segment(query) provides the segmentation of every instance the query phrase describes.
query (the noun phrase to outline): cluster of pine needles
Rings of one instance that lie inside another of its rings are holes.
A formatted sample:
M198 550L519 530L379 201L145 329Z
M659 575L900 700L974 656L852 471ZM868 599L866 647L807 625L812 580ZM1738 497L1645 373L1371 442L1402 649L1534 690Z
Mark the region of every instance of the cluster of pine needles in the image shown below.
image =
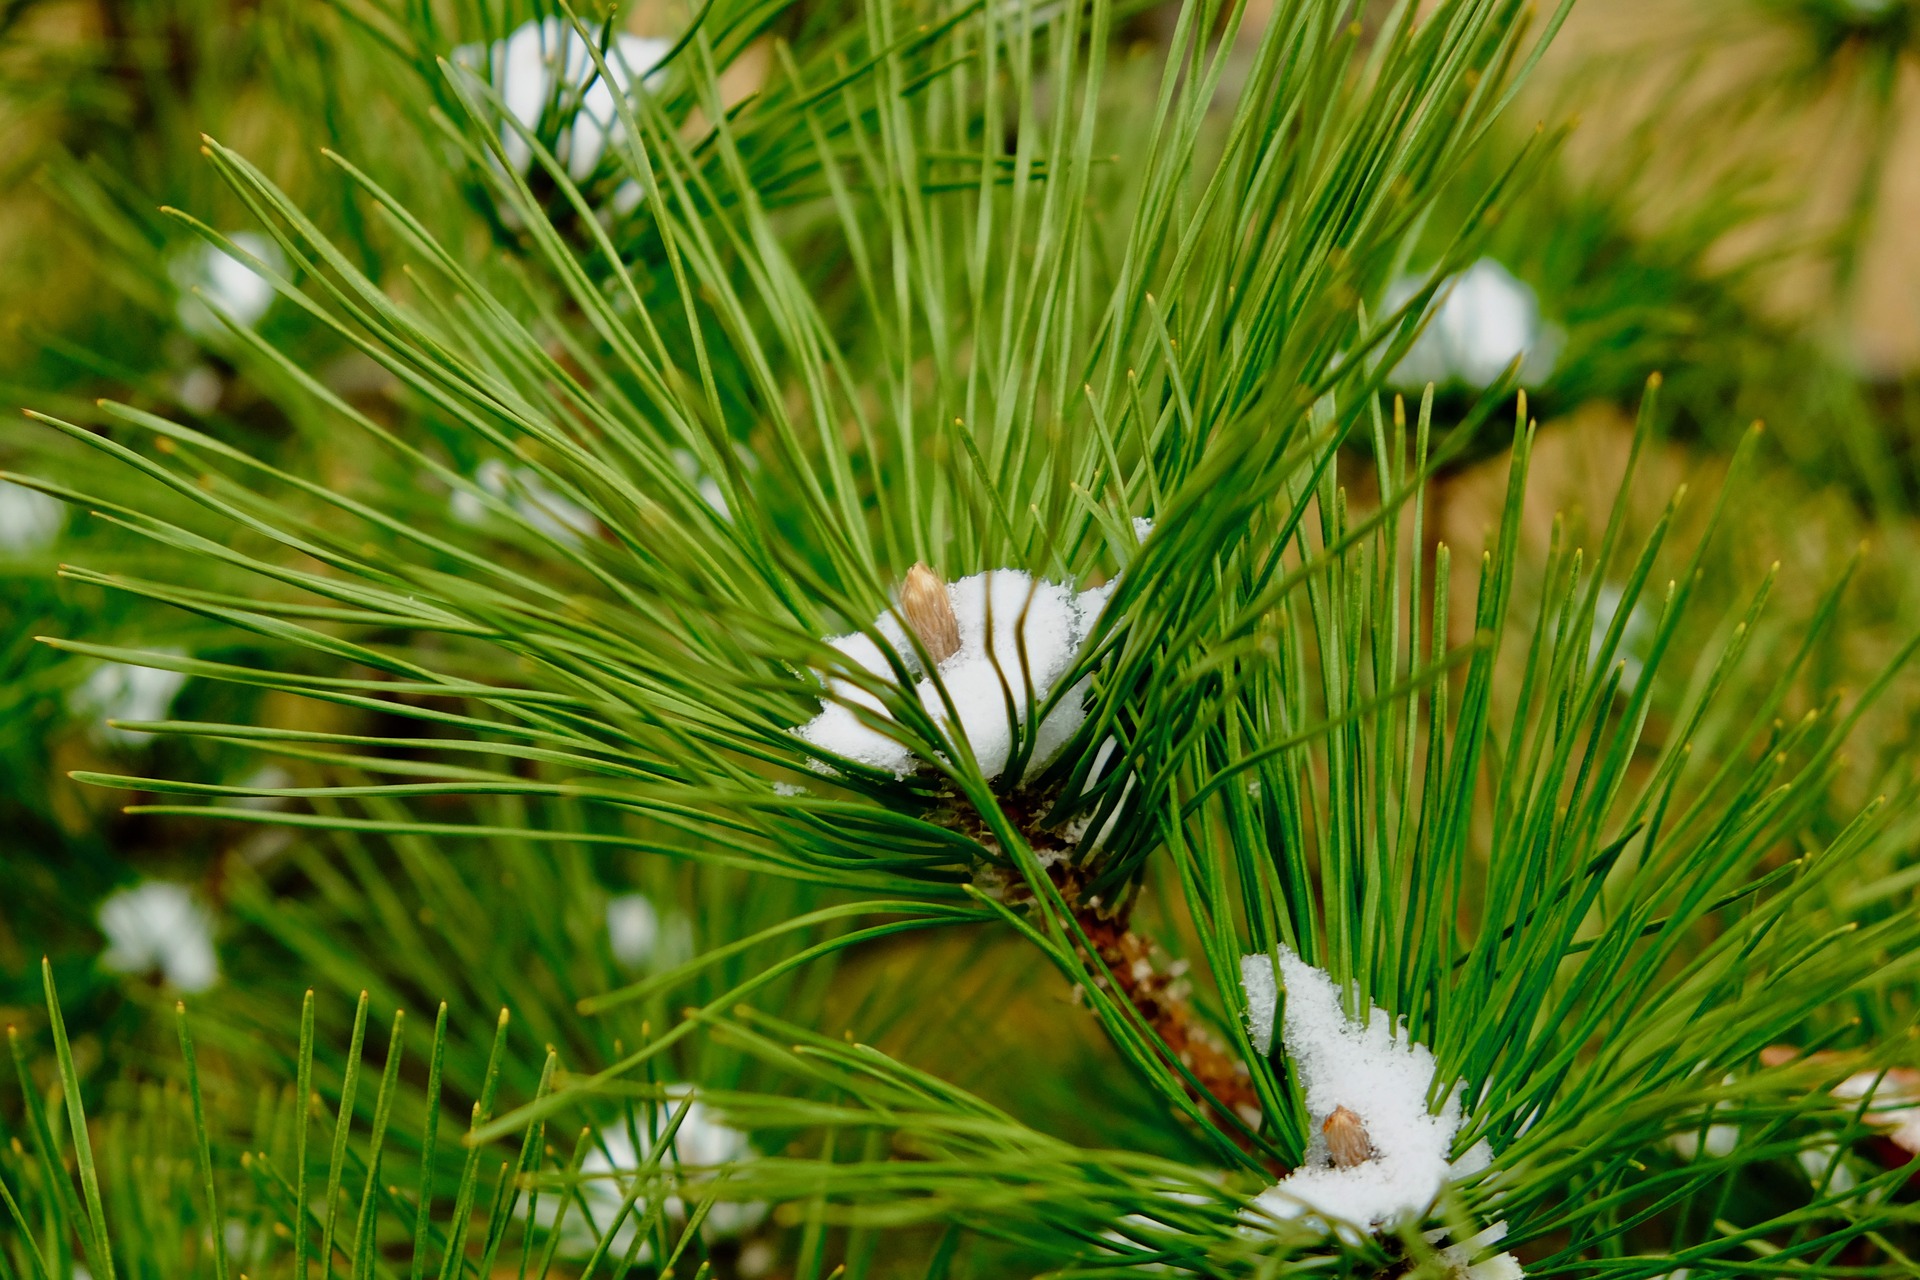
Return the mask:
M1585 146L1571 120L1620 66L1578 60L1582 0L727 0L606 8L563 0L17 0L0 8L9 338L0 381L26 416L0 436L0 1018L11 1025L0 1117L0 1280L138 1277L888 1276L1825 1277L1920 1274L1920 869L1913 377L1848 355L1849 299L1869 284L1920 14L1907 0L1689 0L1778 30L1795 69L1703 96L1661 79ZM1771 124L1848 92L1867 103L1843 215L1809 238L1764 181ZM1799 313L1767 301L1787 259L1826 290Z

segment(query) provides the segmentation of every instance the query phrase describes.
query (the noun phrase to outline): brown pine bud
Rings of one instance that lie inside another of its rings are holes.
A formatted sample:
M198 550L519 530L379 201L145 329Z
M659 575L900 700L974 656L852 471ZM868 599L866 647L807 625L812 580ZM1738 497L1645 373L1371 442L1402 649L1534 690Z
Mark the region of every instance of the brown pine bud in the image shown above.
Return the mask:
M1371 1159L1375 1153L1366 1129L1359 1115L1342 1105L1336 1108L1323 1124L1323 1130L1334 1165L1340 1168L1350 1168Z
M925 563L916 563L907 573L900 595L901 610L909 627L925 647L934 663L938 665L958 652L961 646L958 624L946 586Z

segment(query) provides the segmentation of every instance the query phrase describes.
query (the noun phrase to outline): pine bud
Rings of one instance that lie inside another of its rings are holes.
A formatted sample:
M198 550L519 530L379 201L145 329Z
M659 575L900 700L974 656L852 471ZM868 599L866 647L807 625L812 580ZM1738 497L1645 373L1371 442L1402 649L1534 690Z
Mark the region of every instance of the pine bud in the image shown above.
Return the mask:
M909 627L925 647L936 666L954 655L961 647L958 624L946 586L925 563L916 563L907 573L900 595L901 610Z
M1350 1168L1371 1159L1375 1153L1361 1118L1352 1110L1342 1106L1336 1108L1323 1124L1323 1130L1334 1165L1340 1168Z

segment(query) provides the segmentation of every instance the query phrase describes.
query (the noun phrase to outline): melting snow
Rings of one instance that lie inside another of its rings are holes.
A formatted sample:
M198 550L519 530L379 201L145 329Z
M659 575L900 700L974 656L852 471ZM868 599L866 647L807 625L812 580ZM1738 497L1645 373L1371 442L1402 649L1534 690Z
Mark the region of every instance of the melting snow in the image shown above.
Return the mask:
M561 125L554 143L555 155L575 182L583 181L594 172L609 142L622 136L616 94L624 96L636 80L649 89L659 82L658 64L673 47L670 41L618 32L603 55L612 83L600 76L588 45L570 23L556 16L527 22L483 50L479 45L461 45L450 55L453 63L484 74L499 94L508 112L529 131L537 131L549 105L575 108L571 120ZM518 130L503 124L500 138L507 160L516 170L526 171L533 150ZM625 212L639 203L640 189L629 181L615 199Z
M560 1204L571 1196L556 1190L543 1190L534 1213L536 1223L549 1229L560 1221L560 1247L568 1257L591 1255L618 1214L632 1184L631 1174L650 1158L654 1140L664 1131L690 1090L687 1085L671 1085L648 1126L646 1109L636 1109L634 1126L619 1121L602 1129L579 1167L578 1203L570 1203L564 1221L560 1220ZM758 1157L747 1136L716 1118L701 1101L687 1103L687 1112L673 1138L671 1152L661 1160L661 1175L690 1188L722 1166ZM751 1230L765 1218L767 1205L716 1201L702 1224L707 1239L734 1237ZM642 1192L614 1235L608 1251L612 1257L624 1257L649 1209L649 1198ZM678 1195L666 1196L666 1212L683 1217L688 1208ZM635 1260L643 1262L651 1256L651 1245L642 1243ZM635 1131L642 1137L638 1148L634 1142Z
M1909 1153L1920 1153L1920 1100L1920 1074L1909 1070L1856 1072L1831 1090L1833 1097L1853 1102L1872 1095L1872 1100L1863 1117L1867 1123L1886 1132L1890 1140Z
M1278 1030L1301 1083L1312 1125L1311 1144L1303 1165L1255 1200L1255 1208L1275 1218L1291 1218L1310 1211L1341 1223L1369 1226L1425 1212L1450 1177L1484 1169L1487 1153L1478 1147L1456 1164L1449 1163L1450 1148L1462 1118L1458 1096L1451 1096L1437 1116L1427 1106L1435 1065L1430 1049L1408 1039L1395 1017L1375 1006L1365 1024L1349 1019L1342 1008L1340 991L1328 975L1281 948L1278 981L1268 955L1244 956L1242 970L1251 1039L1262 1052L1271 1052L1281 981L1286 996ZM1346 1168L1334 1167L1321 1126L1342 1106L1361 1117L1374 1157Z
M938 667L938 675L953 706L951 714L932 678L918 678L913 688L933 719L965 738L989 781L1005 771L1012 753L1015 723L1024 721L1030 708L1045 700L1079 655L1111 592L1112 584L1082 592L1014 570L1002 569L958 580L946 588L960 632L961 648ZM880 701L843 678L831 678L828 684L836 701L825 701L819 715L795 731L802 739L825 752L904 777L919 764L908 749L884 733L861 722L848 702L885 717ZM1084 721L1084 680L1063 697L1036 732L1029 772L1044 766ZM827 643L881 681L895 678L882 648L864 633L828 638ZM915 665L912 648L898 619L890 612L875 620L874 627L911 670Z
M675 913L663 918L655 904L643 894L629 893L611 898L607 903L606 924L609 948L617 963L631 971L670 966L681 962L692 954L693 944L689 920Z
M18 554L39 550L56 539L64 523L65 509L61 501L37 490L6 481L0 481L0 552Z
M1632 695L1644 671L1647 651L1653 637L1654 620L1637 600L1625 619L1617 647L1612 655L1612 662L1623 667L1618 688L1622 695ZM1588 664L1596 664L1600 660L1607 633L1614 623L1623 601L1624 591L1613 583L1602 585L1597 595L1588 648Z
M251 264L210 242L200 242L185 249L174 261L170 273L181 292L176 313L183 328L201 337L217 336L225 331L212 312L221 313L242 327L251 327L265 315L275 296L274 285ZM250 231L237 231L227 236L227 240L277 273L284 269L284 258L277 244L265 235Z
M1451 1268L1451 1275L1459 1280L1521 1280L1525 1273L1518 1260L1512 1253L1504 1252L1488 1256L1477 1262L1471 1260L1503 1239L1507 1230L1506 1222L1499 1222L1459 1244L1442 1249L1439 1253L1440 1260Z
M1484 257L1440 285L1425 327L1390 376L1392 385L1409 388L1458 383L1479 389L1492 384L1515 358L1522 358L1520 378L1524 384L1538 384L1551 374L1561 340L1558 329L1543 324L1534 291L1495 260ZM1407 303L1426 282L1409 278L1394 282L1384 299L1388 313Z
M168 718L173 701L188 677L182 672L116 662L102 662L94 668L88 679L70 691L67 701L71 714L92 722L96 734L105 740L129 744L147 741L152 735L144 731L121 728L103 722L112 720L155 721ZM174 657L184 656L176 649L157 652Z
M489 494L507 499L514 510L533 528L566 544L578 546L582 537L598 538L601 526L587 509L556 492L531 466L511 466L498 459L489 459L476 468L474 482ZM467 524L481 524L488 516L487 504L477 495L465 489L455 489L450 506L455 517Z
M116 891L101 901L97 909L97 921L109 944L100 959L104 967L115 972L140 974L158 970L167 984L188 995L206 990L219 979L218 964L212 940L212 916L185 885L160 881L148 881Z

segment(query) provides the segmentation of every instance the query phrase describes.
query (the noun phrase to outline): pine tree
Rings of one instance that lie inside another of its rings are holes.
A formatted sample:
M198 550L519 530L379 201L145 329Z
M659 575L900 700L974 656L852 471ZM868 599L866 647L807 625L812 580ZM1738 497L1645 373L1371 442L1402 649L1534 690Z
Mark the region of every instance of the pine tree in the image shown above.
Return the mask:
M190 652L53 638L56 650L245 690L225 716L145 718L123 729L255 758L276 773L79 770L156 820L248 824L293 835L233 875L258 973L176 1013L177 1075L89 1094L46 966L50 1080L15 1040L26 1128L0 1166L18 1274L377 1274L723 1272L1432 1275L1898 1274L1907 1268L1910 971L1902 790L1835 816L1849 738L1904 666L1906 644L1856 696L1808 698L1822 651L1846 624L1838 583L1783 648L1761 643L1777 581L1717 582L1710 557L1759 494L1751 431L1716 494L1676 496L1649 530L1630 529L1631 461L1610 515L1526 551L1530 365L1397 391L1556 137L1510 146L1498 125L1561 19L1503 0L1359 8L1282 0L1256 37L1244 5L1188 2L1163 47L1134 51L1114 4L962 6L871 0L853 10L715 4L672 40L638 41L600 14L352 5L334 36L388 92L400 142L344 155L302 200L244 150L208 139L204 159L258 226L249 242L178 210L171 223L272 284L285 334L211 307L220 345L298 435L277 447L126 399L36 422L131 478L8 479L73 502L152 551L67 578L196 621ZM1511 445L1504 499L1484 550L1434 537L1433 485L1492 435ZM1035 1046L1064 1025L1102 1036L1062 1069ZM1641 400L1632 457L1653 449L1663 414L1657 375ZM319 374L312 351L350 353L370 392ZM956 996L1029 1002L937 1026ZM755 92L728 85L767 50ZM972 1068L989 1036L1002 1076Z

